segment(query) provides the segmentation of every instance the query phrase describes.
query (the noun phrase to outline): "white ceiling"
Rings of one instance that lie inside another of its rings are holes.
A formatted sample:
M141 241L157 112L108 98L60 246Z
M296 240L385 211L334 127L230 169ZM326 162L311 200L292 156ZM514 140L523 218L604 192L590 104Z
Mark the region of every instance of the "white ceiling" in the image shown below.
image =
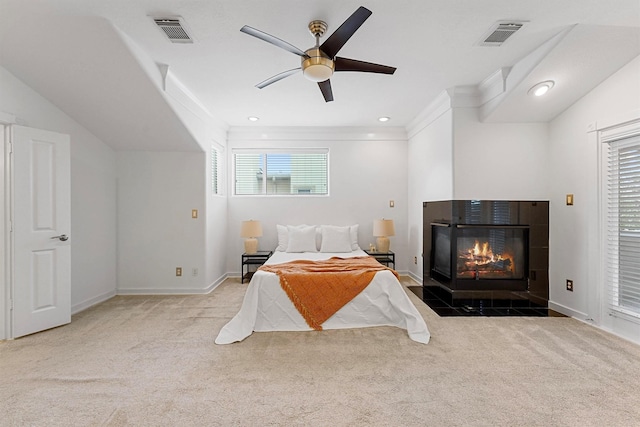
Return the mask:
M447 88L478 85L504 66L512 70L500 103L488 116L491 120L549 120L640 52L640 2L636 0L534 0L459 0L455 1L409 0L398 2L379 0L343 1L309 0L235 1L115 0L0 0L0 64L37 90L116 149L153 149L153 139L164 148L158 136L170 132L174 140L187 136L187 130L168 119L172 112L164 103L146 63L167 64L170 71L216 118L231 126L406 126ZM238 31L245 24L267 32L305 50L315 43L306 26L315 18L328 22L328 35L362 4L374 13L339 52L341 56L398 67L393 76L364 73L336 73L331 79L335 101L326 104L316 84L297 74L259 90L254 85L278 73L299 66L298 56ZM171 44L149 16L182 16L195 44ZM500 20L527 21L526 25L501 47L476 46L491 25ZM547 106L535 107L526 98L526 90L539 79L556 79L556 99ZM124 129L137 132L138 146L126 136ZM246 121L249 115L261 118L256 125ZM392 120L382 125L376 119L388 115ZM113 125L121 122L122 135ZM553 43L547 41L560 34Z

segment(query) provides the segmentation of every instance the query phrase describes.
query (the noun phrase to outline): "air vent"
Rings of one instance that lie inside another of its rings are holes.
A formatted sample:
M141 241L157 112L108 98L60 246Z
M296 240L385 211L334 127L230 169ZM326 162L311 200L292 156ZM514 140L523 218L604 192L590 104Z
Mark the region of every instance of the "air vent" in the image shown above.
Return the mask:
M524 23L523 21L499 22L493 25L477 45L484 46L500 46L517 31L523 27Z
M155 18L154 16L153 20L164 33L172 43L193 43L193 40L188 33L185 28L182 18L178 17L162 18Z

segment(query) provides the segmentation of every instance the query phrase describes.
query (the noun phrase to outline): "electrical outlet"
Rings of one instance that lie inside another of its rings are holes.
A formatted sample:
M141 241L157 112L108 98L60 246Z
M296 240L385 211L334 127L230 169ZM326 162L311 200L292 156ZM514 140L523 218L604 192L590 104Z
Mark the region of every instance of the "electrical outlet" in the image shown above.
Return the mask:
M197 275L198 277L198 270L197 268L193 268L192 271L192 276L196 277Z
M417 265L417 257L414 257L414 264Z
M569 291L573 292L573 280L566 279L566 290Z
M176 270L176 276L182 276L182 269L181 267L177 267Z

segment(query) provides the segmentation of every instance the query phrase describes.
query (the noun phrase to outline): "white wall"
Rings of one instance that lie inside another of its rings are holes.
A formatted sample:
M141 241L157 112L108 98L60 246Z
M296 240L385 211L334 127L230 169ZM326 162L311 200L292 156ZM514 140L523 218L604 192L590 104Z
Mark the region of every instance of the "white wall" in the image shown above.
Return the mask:
M118 199L118 293L201 293L207 291L205 253L206 231L206 200L205 196L206 180L206 152L148 152L117 152ZM176 276L176 267L181 267L183 271L181 278ZM198 219L192 219L192 209L198 209ZM193 275L193 268L198 269L198 276Z
M225 191L216 195L211 194L211 150L214 145L220 150L222 168L219 185L223 190L227 174L225 157L228 126L215 118L206 110L195 96L169 71L166 76L164 87L165 98L182 122L205 153L205 180L204 185L205 191L202 197L205 201L205 210L201 212L205 227L204 270L200 271L207 289L211 289L223 281L227 273L226 267L227 257L227 195Z
M228 241L230 237L228 231L228 194L224 185L228 180L228 171L226 165L226 148L214 141L209 147L206 154L207 158L206 179L205 187L206 211L206 217L205 282L209 288L213 288L223 281L227 277ZM220 191L218 195L212 194L211 177L212 170L211 165L211 150L214 145L220 149L219 153L221 157L220 165L222 170L219 179L219 185Z
M549 155L548 142L548 123L483 123L478 120L479 108L454 108L453 117L454 136L453 149L453 199L458 200L480 199L485 200L548 200L548 181L547 164Z
M598 198L598 145L588 134L589 127L596 123L611 122L634 115L640 116L640 57L637 57L552 121L550 125L550 146L549 167L551 183L550 190L551 199L550 210L550 304L562 311L583 319L592 319L598 325L640 343L640 325L601 314L598 292L604 285L598 281L601 256L598 250L599 239ZM574 206L566 206L564 202L566 193L574 194ZM565 279L574 279L574 291L570 292L565 289Z
M329 148L330 180L330 196L233 196L232 178L229 179L228 240L229 258L227 264L228 271L239 275L241 267L241 255L243 251L243 240L239 237L241 220L256 219L262 222L264 235L259 240L259 249L268 250L277 247L276 225L315 224L346 225L359 224L359 243L364 250L376 240L372 235L373 220L379 218L394 219L396 235L390 238L391 248L396 254L396 269L406 271L408 267L407 236L407 144L404 129L363 130L359 129L277 129L230 129L228 144L229 174L231 178L232 150L236 148ZM391 199L396 203L394 208L388 207Z
M417 257L417 264L410 262L409 267L410 274L418 281L422 283L423 271L422 255L423 251L423 202L453 199L453 182L452 141L453 137L452 118L452 110L449 108L433 117L429 118L422 128L409 138L408 149L408 252L410 257Z
M71 165L71 298L72 312L77 312L114 295L116 287L116 177L116 159L114 151L47 100L34 91L6 70L0 67L0 85L2 92L0 99L0 111L14 115L18 124L63 133L70 135Z

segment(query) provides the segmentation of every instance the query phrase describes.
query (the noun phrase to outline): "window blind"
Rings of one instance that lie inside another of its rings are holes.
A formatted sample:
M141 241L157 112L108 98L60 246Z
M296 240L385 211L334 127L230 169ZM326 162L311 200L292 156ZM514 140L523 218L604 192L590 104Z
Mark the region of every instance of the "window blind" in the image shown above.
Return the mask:
M612 141L608 143L607 164L607 242L606 271L608 303L613 312L621 312L636 318L640 319L640 135Z
M252 150L234 152L235 188L235 195L328 195L328 150L295 151L259 152Z
M220 168L219 169L220 161L220 155L219 150L212 146L211 151L211 182L212 194L220 194L219 184Z

